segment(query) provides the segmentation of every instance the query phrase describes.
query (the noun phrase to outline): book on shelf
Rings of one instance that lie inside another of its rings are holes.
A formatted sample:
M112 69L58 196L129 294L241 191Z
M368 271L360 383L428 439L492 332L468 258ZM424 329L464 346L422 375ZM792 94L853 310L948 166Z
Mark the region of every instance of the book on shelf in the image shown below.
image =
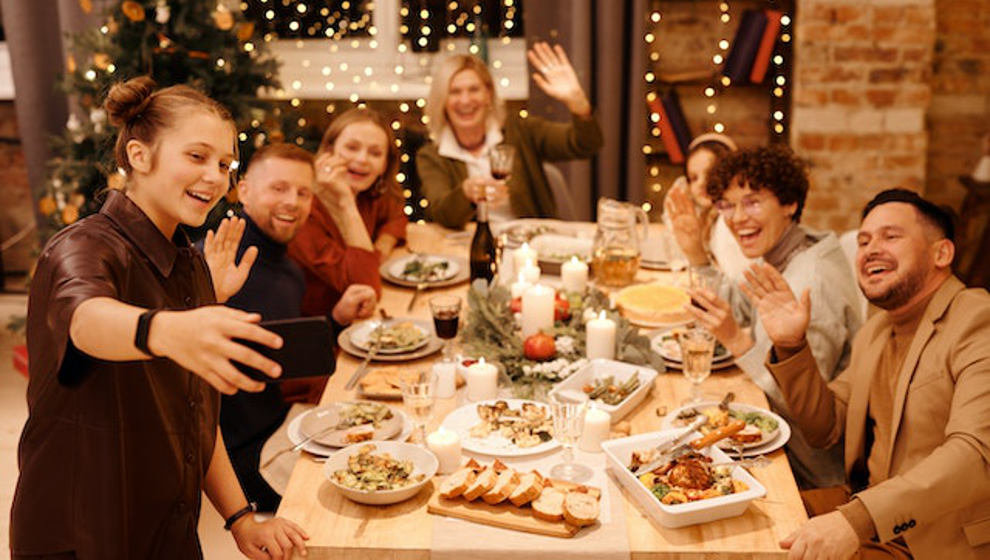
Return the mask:
M660 138L672 164L683 164L688 151L688 146L692 138L676 91L672 87L668 92L650 102L651 111L659 114L659 121L657 125L661 130Z
M761 10L745 10L738 27L730 50L721 73L733 82L741 82L749 79L757 52L760 47L768 21L767 15Z
M766 76L767 72L781 26L782 12L768 9L763 11L766 18L766 23L759 46L756 52L749 78L752 83L758 84L763 82Z

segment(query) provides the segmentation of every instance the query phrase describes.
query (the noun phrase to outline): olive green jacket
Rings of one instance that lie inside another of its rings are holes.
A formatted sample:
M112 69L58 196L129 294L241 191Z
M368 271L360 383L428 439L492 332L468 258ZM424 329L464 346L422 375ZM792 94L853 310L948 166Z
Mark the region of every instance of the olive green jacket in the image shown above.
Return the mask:
M576 117L569 123L559 123L532 116L523 118L514 115L507 118L503 128L504 142L516 146L517 155L508 185L512 211L519 217L553 217L557 214L555 202L542 168L542 161L559 161L588 158L594 155L603 145L603 134L595 116L585 119ZM464 162L439 155L437 143L429 142L417 152L416 164L423 191L429 203L429 213L433 220L447 227L460 228L474 216L474 206L466 197L460 185L467 177L467 168Z

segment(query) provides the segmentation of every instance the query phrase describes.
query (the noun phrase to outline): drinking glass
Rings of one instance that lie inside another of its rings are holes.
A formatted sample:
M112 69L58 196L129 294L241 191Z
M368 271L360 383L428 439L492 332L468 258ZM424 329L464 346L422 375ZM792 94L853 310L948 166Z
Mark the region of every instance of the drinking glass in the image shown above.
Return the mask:
M716 295L719 295L723 280L722 272L718 268L708 265L703 266L691 266L688 270L690 287L694 289L705 289L712 292Z
M493 147L489 153L489 160L492 177L497 180L507 180L511 173L516 152L515 147L509 144L500 144Z
M442 353L444 361L450 361L452 357L450 342L457 336L459 325L459 315L461 308L461 298L451 295L437 295L429 299L429 304L433 319L436 334L438 338L442 339L444 344Z
M400 385L404 407L414 422L414 440L425 445L426 426L432 419L436 396L437 376L433 371L422 371L417 373L415 377L403 380Z
M716 338L707 330L697 327L685 329L678 338L682 353L682 373L692 383L691 398L685 403L697 404L703 401L701 389L702 382L710 375Z
M565 398L555 394L550 397L549 404L554 430L554 437L562 444L564 452L564 462L552 467L550 473L553 477L577 483L589 480L593 473L589 467L574 462L573 448L583 431L585 415L588 407L588 399L576 400Z

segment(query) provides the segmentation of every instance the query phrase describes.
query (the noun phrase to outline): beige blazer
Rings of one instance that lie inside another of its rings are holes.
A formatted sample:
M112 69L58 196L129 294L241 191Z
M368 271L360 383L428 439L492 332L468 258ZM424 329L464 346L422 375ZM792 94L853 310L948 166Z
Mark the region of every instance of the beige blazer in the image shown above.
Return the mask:
M967 289L956 277L950 277L936 292L922 318L899 375L894 396L892 425L896 428L888 448L869 451L886 454L890 466L885 481L856 493L871 515L881 542L903 537L916 558L990 559L990 296L984 289ZM807 348L783 362L766 364L778 381L796 419L811 444L826 447L844 437L844 464L851 481L865 468L870 384L884 345L890 336L891 326L884 311L874 315L854 337L850 366L828 385L822 380Z

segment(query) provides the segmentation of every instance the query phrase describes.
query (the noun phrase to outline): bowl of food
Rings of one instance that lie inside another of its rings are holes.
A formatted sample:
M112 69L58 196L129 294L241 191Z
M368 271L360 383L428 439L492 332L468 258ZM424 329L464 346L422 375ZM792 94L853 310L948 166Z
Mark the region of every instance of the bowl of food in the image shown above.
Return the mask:
M566 391L579 391L587 395L594 406L612 415L612 421L616 422L633 410L649 393L658 374L654 369L617 361L604 359L594 359L558 384L550 391L551 395Z
M674 528L703 523L742 515L752 501L766 495L766 488L744 469L734 464L726 454L716 447L703 448L700 452L692 452L664 462L654 469L638 476L633 473L639 468L657 459L656 446L675 438L683 430L669 430L642 434L604 442L602 446L609 468L646 514L665 527Z
M420 446L401 442L381 441L379 442L351 445L330 456L324 465L324 474L333 486L349 499L359 503L371 505L390 505L406 500L416 495L437 472L439 464L434 454Z

